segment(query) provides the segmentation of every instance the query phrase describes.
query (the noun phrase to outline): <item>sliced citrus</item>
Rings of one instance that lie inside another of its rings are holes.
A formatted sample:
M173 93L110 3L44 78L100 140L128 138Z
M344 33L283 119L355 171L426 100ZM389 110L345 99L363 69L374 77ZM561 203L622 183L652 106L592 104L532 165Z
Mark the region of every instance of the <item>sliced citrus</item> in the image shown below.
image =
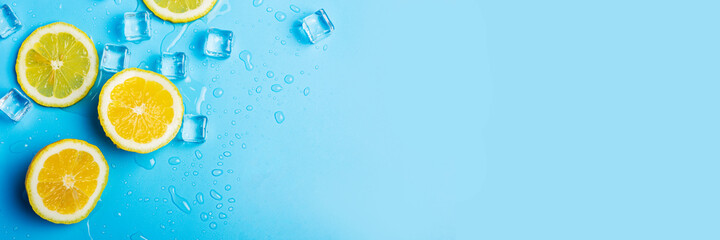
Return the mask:
M16 70L18 83L27 95L41 105L51 107L67 107L77 102L86 95L94 83L98 72L98 56L92 40L83 32L74 26L63 22L57 22L38 28L26 38L20 48L16 62Z
M78 222L86 218L95 206L102 193L107 182L109 167L98 147L81 140L71 139L64 139L49 145L39 151L33 159L27 172L25 184L29 201L34 211L41 217L54 223L70 224Z
M202 17L209 13L216 3L216 0L143 0L147 7L158 17L165 20L176 23L183 23L193 21Z
M129 151L141 153L146 153L154 151L169 143L176 135L181 127L184 110L181 96L175 85L162 75L156 73L135 68L128 68L116 74L106 82L101 91L98 106L99 119L106 134L119 148Z

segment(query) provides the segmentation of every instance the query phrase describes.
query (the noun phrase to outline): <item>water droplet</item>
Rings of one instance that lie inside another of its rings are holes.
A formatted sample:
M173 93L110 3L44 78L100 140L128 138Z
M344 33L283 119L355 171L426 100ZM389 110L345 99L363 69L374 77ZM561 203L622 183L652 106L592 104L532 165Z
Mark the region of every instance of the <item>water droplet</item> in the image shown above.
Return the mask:
M224 93L223 89L221 88L217 88L213 90L213 96L215 96L217 98L221 97Z
M315 67L314 67L316 70L319 69L319 65L315 65Z
M218 203L216 206L217 209L221 209L223 206L223 204L222 203Z
M196 150L195 153L195 155L198 160L202 159L202 153L198 150Z
M210 228L212 229L216 229L217 228L217 224L215 222L211 222L209 225Z
M274 116L277 123L280 124L284 122L285 118L284 113L282 111L278 111L274 113Z
M144 236L141 232L137 232L133 234L130 237L131 240L148 240L148 238ZM92 237L91 238L92 240Z
M199 204L203 204L204 202L204 197L202 193L200 192L199 191L196 195L196 200Z
M281 89L283 89L281 85L277 84L275 84L271 86L271 90L274 92L279 92L283 90Z
M244 143L240 146L244 149L246 149L246 144Z
M273 8L269 7L267 8L266 9L267 12L272 12L273 10Z
M236 132L235 136L237 139L241 139L241 135L237 133Z
M304 96L308 96L310 92L310 91L309 87L306 87L303 91Z
M223 219L227 218L227 215L221 212L221 213L218 214L219 219Z
M298 6L294 5L291 5L289 6L291 10L292 11L296 13L299 13L300 12L300 8Z
M328 46L326 43L323 47L323 51L327 51L328 47Z
M234 203L236 200L233 198L229 198L228 201L230 203Z
M284 78L284 81L288 84L290 84L294 82L294 76L290 75L286 75Z
M181 163L181 159L177 157L172 157L168 159L168 163L171 165L177 165Z
M223 152L223 154L225 157L229 157L233 154L232 153L228 151L224 151L226 152Z
M261 93L262 89L262 87L261 86L257 86L255 90L257 94L258 93Z
M200 216L200 219L203 221L207 221L209 218L208 214L204 212L202 212Z
M252 111L253 110L253 106L252 105L248 105L246 108L247 111Z
M139 156L135 158L135 160L136 164L148 170L150 170L154 168L156 162L154 158L152 157Z
M285 20L286 18L286 14L280 11L276 12L275 16L276 20L280 21L281 22Z
M263 4L263 0L254 0L253 2L253 6L256 7L258 7L262 5Z
M269 78L273 78L274 76L274 72L272 71L268 71L266 74L267 77Z
M179 209L184 212L189 214L191 210L189 202L184 198L178 195L175 190L175 187L171 185L171 186L167 187L171 197L171 200L174 204Z
M218 176L222 175L223 171L220 169L213 169L215 170L211 170L213 171L211 172L213 176Z
M217 200L221 200L222 199L222 195L221 195L216 191L213 189L210 190L210 195L213 199Z
M241 52L240 51L239 57L244 64L247 71L249 71L253 70L254 66L253 66L251 61L252 59L252 55L250 51L245 50Z
M232 190L231 189L231 184L230 186L229 184L225 186L225 190L228 191Z
M195 176L199 175L199 172L197 171L193 171L192 175L193 174Z

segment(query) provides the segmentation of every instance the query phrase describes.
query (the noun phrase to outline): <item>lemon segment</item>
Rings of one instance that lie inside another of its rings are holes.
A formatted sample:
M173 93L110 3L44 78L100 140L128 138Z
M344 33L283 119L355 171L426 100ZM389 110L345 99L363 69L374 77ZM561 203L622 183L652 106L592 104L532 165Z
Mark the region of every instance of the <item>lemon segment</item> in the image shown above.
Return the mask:
M82 140L66 139L51 144L39 151L33 159L26 175L26 189L30 203L33 209L40 217L55 223L70 224L78 222L87 217L98 201L107 182L108 173L109 169L103 155L97 147Z
M18 83L28 96L41 105L51 107L67 107L81 100L87 93L94 83L97 76L99 60L92 40L83 32L74 26L63 22L57 22L36 29L21 45L16 62L16 70Z
M184 112L184 108L180 94L176 86L165 77L159 74L135 68L131 68L119 72L106 82L101 91L98 107L99 118L106 134L119 148L129 151L141 153L146 153L154 151L170 142L178 132L182 123L182 116Z
M216 0L143 0L145 4L155 15L164 20L176 23L183 23L193 21L202 17L211 11L216 3Z

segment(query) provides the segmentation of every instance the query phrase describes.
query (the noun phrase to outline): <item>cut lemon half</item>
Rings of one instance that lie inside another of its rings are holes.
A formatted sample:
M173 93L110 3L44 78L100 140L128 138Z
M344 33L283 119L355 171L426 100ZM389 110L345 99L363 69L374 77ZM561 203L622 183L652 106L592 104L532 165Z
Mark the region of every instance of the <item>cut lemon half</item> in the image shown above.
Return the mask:
M141 153L147 153L157 150L171 141L177 134L181 126L184 111L184 107L181 96L176 86L164 76L156 73L135 68L128 68L116 74L106 82L101 91L98 106L99 119L106 134L119 148L129 151Z
M66 107L74 104L83 98L88 92L94 83L98 72L98 59L97 52L92 41L84 32L72 25L61 22L57 22L38 28L25 39L20 48L16 62L16 70L18 83L27 95L41 105L51 107Z
M27 172L25 184L29 201L34 211L41 217L54 223L70 224L78 222L86 218L95 206L101 195L107 182L109 167L98 147L81 140L71 139L64 139L49 145L39 151L33 159Z
M211 11L216 3L216 0L143 0L147 7L158 17L165 20L176 23L183 23L193 21L202 17Z

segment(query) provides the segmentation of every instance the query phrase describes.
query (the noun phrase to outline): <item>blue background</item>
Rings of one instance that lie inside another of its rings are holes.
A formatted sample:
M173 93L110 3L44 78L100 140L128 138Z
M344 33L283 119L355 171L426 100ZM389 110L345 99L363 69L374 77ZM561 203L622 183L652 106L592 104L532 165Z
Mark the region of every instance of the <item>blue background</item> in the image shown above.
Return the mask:
M221 0L209 15L184 27L152 18L153 38L147 42L123 44L131 48L131 66L149 69L162 51L184 51L190 56L190 80L176 82L184 97L187 112L209 115L208 141L203 144L173 143L151 154L141 155L119 150L105 137L93 111L97 87L82 102L65 110L35 106L19 124L0 119L1 192L6 196L0 199L0 232L7 238L126 239L137 233L151 239L710 239L719 239L718 153L720 117L717 113L719 46L717 1L495 1L473 0L431 1L303 1L269 0L257 8L249 1ZM97 207L87 219L73 225L55 225L37 217L28 204L23 182L28 164L36 152L45 145L64 138L79 138L99 146L111 166L109 182ZM58 20L74 24L91 36L100 51L105 43L120 43L116 27L123 12L146 8L134 1L0 1L11 5L25 26L0 44L0 91L18 87L13 66L20 44L35 28ZM295 20L324 7L337 28L332 36L315 45L302 44L290 31ZM227 60L208 59L201 54L202 38L210 26L234 31L233 55ZM180 211L171 202L167 187L176 186L178 194L192 201L199 192L204 194L204 204L192 202L190 215ZM246 71L237 54L244 49L252 52L253 71ZM278 125L272 114L282 110L287 120ZM212 188L224 195L220 202L209 197ZM279 10L289 15L282 23L273 16ZM157 161L150 171L135 163ZM287 73L296 77L292 85L282 82ZM285 88L276 94L269 89L276 82ZM174 167L167 162L174 155L183 161ZM289 4L300 6L301 14L290 11ZM212 169L223 169L224 175L213 177ZM212 218L204 222L199 215L211 212ZM219 98L211 93L217 88L225 90ZM110 77L103 74L97 84Z

